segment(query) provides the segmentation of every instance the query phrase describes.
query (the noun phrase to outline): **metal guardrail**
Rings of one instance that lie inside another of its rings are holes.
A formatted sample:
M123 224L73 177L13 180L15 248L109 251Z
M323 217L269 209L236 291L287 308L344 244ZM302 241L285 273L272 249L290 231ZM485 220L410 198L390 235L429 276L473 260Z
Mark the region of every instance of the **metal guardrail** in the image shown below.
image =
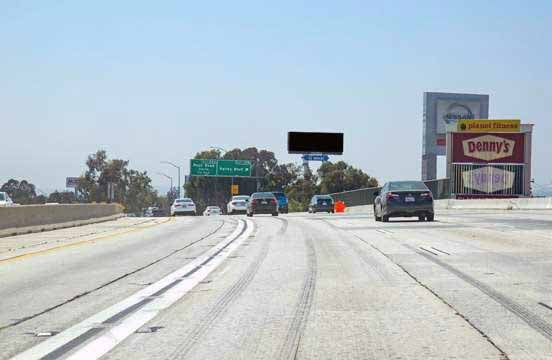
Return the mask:
M374 203L375 196L375 192L379 191L382 187L373 187L371 188L365 188L343 192L328 194L336 201L341 201L345 202L346 206L354 206L369 205ZM430 180L424 182L433 194L434 199L449 199L451 194L450 189L450 179L445 178L443 179Z

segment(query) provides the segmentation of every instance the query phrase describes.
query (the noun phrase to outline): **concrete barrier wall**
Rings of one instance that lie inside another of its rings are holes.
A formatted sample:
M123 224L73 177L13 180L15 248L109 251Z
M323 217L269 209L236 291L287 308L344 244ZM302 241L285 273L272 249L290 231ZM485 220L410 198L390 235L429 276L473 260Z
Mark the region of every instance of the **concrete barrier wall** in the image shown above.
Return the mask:
M549 209L552 210L552 198L548 197L549 198L526 198L504 199L479 199L459 200L455 199L439 200L435 200L435 209L456 209L460 210L465 209L509 210L545 210Z
M0 236L7 236L11 235L31 232L48 230L54 228L74 226L113 219L122 216L123 210L122 206L118 204L61 204L57 205L35 205L4 207L0 207Z
M461 200L453 199L435 200L434 203L435 211L448 209L453 210L509 210L552 210L552 197L545 198L527 198L505 199L477 199ZM365 205L361 206L347 207L346 212L351 213L372 213L373 209L373 205Z

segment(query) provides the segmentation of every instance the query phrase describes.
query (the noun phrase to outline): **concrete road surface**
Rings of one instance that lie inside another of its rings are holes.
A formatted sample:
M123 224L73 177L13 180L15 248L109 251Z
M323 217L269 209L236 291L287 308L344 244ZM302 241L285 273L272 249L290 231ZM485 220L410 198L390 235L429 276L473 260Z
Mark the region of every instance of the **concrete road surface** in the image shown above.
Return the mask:
M391 223L374 222L371 214L258 216L251 219L241 216L140 219L132 218L69 229L0 239L0 358L143 359L552 359L552 211L448 211L439 213L433 223L391 219Z

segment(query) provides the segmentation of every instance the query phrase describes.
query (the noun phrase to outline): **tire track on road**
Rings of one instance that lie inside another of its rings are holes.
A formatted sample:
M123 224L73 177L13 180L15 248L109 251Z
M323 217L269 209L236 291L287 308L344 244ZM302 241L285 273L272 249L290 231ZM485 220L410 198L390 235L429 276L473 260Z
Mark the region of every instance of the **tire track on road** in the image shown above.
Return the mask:
M502 359L503 360L509 360L508 356L483 330L478 327L464 315L461 313L450 303L432 289L421 281L404 267L393 259L393 257L387 254L377 247L369 242L365 239L355 234L354 236L381 254L417 283L428 291L440 301L452 310L457 315L462 319L472 328L476 331L492 346L498 351Z
M245 290L251 283L255 277L268 254L271 240L274 238L270 235L263 243L261 249L253 261L237 281L227 290L223 293L210 310L200 322L190 333L180 345L169 355L168 359L179 359L184 358L191 353L194 348L202 339L214 325L217 320L223 315L231 304L240 297ZM277 234L282 235L287 231L287 220L282 219L283 223L282 227L278 230Z
M332 223L327 220L323 220L324 222L337 232L343 234L345 237L345 242L366 265L376 274L381 281L388 284L393 283L393 278L383 267L377 260L370 256L362 249L358 245L358 244L350 239L351 235L347 231Z
M453 274L462 280L473 286L498 303L506 308L533 329L538 332L549 340L552 340L552 325L522 305L511 299L505 295L452 266L428 254L421 252L415 248L407 244L403 244L403 246L415 252L423 257Z
M305 243L307 250L307 268L302 288L292 321L288 329L286 337L280 350L279 359L297 359L302 336L311 310L316 286L317 268L317 260L316 253L313 241L309 235L305 234Z
M277 220L283 222L283 226L279 229L277 233L278 235L282 235L287 231L288 225L288 220L284 218L275 218L277 217L271 219Z
M47 308L41 311L19 319L8 324L0 326L0 332L6 329L16 326L45 314L84 297L100 290L125 278L135 274L152 266L206 239L217 233L224 225L226 221L222 220L220 225L216 229L200 238L180 248L174 250L168 254L134 270L126 273L118 277L100 285L92 289L78 294L69 299Z

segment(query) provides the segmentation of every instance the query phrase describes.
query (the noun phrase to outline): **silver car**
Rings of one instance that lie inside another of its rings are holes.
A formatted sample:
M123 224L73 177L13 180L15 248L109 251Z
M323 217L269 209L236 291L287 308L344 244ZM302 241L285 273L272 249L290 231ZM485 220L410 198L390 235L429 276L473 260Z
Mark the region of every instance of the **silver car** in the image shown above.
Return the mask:
M227 205L227 214L229 215L241 213L244 214L247 212L247 204L249 201L250 197L247 195L235 195L237 196L233 196L229 203Z
M203 215L204 216L212 216L221 215L221 209L217 206L209 206L204 210Z
M388 222L391 217L417 217L421 221L434 221L434 210L432 193L422 181L393 181L385 184L377 195L374 202L374 216L376 221Z
M195 216L196 214L196 206L192 199L188 198L178 198L180 199L175 199L173 204L172 205L170 211L170 215L172 216L183 215L191 215Z

